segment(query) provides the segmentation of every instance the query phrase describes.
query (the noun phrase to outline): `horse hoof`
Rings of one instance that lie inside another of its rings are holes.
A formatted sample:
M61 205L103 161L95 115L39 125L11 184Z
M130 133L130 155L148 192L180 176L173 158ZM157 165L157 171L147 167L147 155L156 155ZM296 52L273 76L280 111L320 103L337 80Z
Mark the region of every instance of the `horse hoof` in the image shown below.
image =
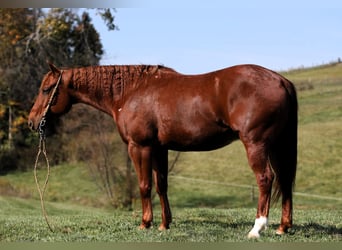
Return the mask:
M277 229L276 231L276 235L277 235L281 236L285 234L285 232L281 229Z
M256 239L260 238L260 234L257 232L250 231L248 235L248 239Z
M143 223L138 227L139 230L143 230L152 228L152 227L151 223L150 225L147 225Z
M291 229L292 225L281 225L281 227L280 225L276 231L276 234L279 235L283 235L289 232L289 229Z
M169 226L164 226L166 225L161 224L158 229L160 231L165 231L169 229Z

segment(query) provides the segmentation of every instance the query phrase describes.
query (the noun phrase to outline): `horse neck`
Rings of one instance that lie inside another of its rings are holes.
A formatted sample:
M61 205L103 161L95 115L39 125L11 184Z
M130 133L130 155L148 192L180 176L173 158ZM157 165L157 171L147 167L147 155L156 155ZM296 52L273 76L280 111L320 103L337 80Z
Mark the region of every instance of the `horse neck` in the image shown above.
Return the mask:
M112 100L112 93L110 93L108 78L109 72L101 72L104 70L100 67L86 67L82 68L78 68L72 69L72 81L71 94L73 97L75 103L84 103L92 106L100 110L110 114L110 104Z

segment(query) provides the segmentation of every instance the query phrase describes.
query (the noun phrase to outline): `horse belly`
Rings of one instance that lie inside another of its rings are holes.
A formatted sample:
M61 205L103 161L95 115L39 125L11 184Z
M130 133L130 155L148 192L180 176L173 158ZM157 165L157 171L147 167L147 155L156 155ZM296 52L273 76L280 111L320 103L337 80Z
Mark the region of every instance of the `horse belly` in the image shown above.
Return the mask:
M217 149L227 145L238 138L238 133L233 131L222 114L220 106L217 104L215 96L215 91L209 88L203 93L193 96L181 95L174 99L171 107L165 104L160 106L160 113L157 120L158 136L161 144L167 146L170 150L185 151L205 151Z
M171 133L169 136L169 140L162 143L169 149L179 151L205 151L214 150L220 148L229 144L233 141L238 139L238 133L229 128L219 128L215 130L209 130L211 129L205 130L203 127L203 130L197 133L186 131L179 130L175 133Z

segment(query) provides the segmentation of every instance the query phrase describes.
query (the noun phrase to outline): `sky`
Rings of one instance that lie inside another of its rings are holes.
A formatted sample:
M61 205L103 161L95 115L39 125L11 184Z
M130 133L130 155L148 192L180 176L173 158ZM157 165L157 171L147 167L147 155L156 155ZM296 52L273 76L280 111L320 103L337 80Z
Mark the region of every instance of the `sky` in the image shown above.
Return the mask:
M204 73L234 65L247 63L258 64L274 70L280 71L304 66L308 67L330 62L342 56L342 8L327 4L323 7L314 4L309 7L299 5L266 7L263 5L233 6L230 1L222 1L219 7L186 5L179 7L164 7L160 4L156 7L132 8L116 8L115 22L119 27L119 31L108 31L100 17L93 14L92 16L95 27L99 31L105 53L101 61L101 65L120 64L161 64L173 68L181 73L192 74Z

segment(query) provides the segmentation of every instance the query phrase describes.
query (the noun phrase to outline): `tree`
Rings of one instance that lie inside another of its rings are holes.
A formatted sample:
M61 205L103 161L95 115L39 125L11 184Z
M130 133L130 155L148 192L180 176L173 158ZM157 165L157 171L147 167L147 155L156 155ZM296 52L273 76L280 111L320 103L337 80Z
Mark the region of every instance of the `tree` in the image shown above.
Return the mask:
M0 9L0 97L0 163L0 172L13 168L13 163L17 162L18 157L16 149L17 144L22 140L18 140L22 133L26 133L23 127L26 122L25 117L28 98L28 86L26 82L31 81L35 74L30 74L28 65L25 62L25 39L31 34L34 29L35 23L35 18L38 12L32 9Z
M50 9L47 13L40 9L31 9L0 9L0 128L0 173L4 168L5 162L1 158L7 154L14 154L14 152L22 152L34 142L34 137L26 125L26 118L43 76L48 70L46 60L51 61L58 65L69 66L85 66L98 64L103 54L103 50L99 35L92 24L89 15L86 11L79 15L79 10L67 9ZM114 20L111 9L101 9L97 11L102 15L109 29L115 29ZM18 161L10 161L10 168L22 167ZM26 157L14 157L18 159Z

